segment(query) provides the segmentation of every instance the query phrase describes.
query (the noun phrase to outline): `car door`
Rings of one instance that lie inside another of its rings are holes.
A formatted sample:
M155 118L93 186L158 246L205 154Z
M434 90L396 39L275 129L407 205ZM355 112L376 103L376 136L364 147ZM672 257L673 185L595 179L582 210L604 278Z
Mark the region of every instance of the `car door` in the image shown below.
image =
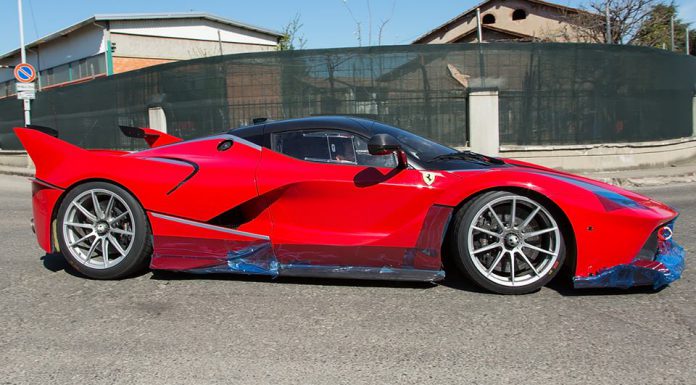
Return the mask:
M410 168L398 168L395 154L383 156L369 155L367 147L367 139L349 132L338 130L311 129L275 133L271 134L271 151L264 151L257 176L260 195L267 199L273 226L271 237L276 257L282 265L385 267L440 269L439 248L436 257L418 258L415 250L435 196L439 193L437 181L427 184L424 175L433 175Z

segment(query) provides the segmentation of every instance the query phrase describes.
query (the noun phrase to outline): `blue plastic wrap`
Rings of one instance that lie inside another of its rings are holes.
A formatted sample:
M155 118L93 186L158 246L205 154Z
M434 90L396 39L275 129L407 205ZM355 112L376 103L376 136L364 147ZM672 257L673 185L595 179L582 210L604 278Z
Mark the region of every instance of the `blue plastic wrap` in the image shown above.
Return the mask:
M432 282L442 280L446 274L442 268L441 249L453 208L444 206L434 205L427 213L414 247L369 246L301 245L272 245L268 237L236 240L186 237L157 237L155 241L159 259L163 254L172 259L179 259L176 266L188 266L181 261L195 261L192 268L184 268L179 270L195 273L232 273L249 275L318 277L381 280L422 281ZM220 228L220 231L229 232L234 230Z
M265 275L274 277L278 276L279 269L279 265L272 251L270 243L262 243L240 250L232 251L228 252L226 261L207 267L188 270L188 272L195 273L235 273L251 275Z
M674 241L669 240L662 242L659 246L655 259L651 261L636 259L629 264L619 265L604 270L593 276L585 277L574 277L574 284L575 288L627 288L637 286L647 286L651 285L656 289L663 287L679 279L684 268L684 249Z

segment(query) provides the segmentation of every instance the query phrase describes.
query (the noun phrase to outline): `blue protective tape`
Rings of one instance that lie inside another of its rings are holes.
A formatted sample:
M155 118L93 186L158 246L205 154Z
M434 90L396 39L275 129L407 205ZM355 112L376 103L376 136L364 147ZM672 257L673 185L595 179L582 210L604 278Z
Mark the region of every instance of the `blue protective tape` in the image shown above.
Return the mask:
M656 289L663 287L679 279L684 269L684 249L674 241L669 240L660 245L655 260L647 264L642 260L637 259L628 264L619 265L603 270L596 275L588 277L574 277L574 284L576 288L627 288L637 286L646 286L651 285Z
M188 270L192 273L234 273L252 275L263 275L275 277L278 276L279 268L279 264L272 251L270 244L266 243L267 244L255 245L244 249L228 252L226 260L222 263L212 266L203 268Z

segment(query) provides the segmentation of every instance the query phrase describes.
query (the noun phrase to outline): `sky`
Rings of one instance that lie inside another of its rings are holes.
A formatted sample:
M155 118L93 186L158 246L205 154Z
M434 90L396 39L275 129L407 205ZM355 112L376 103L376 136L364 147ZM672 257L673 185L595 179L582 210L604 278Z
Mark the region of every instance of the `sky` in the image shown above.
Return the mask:
M95 14L114 13L170 12L186 12L191 11L206 12L245 23L279 31L298 14L303 25L300 31L307 41L305 48L324 48L358 46L356 21L362 24L362 45L370 45L370 18L372 22L372 44L378 44L379 26L386 21L382 35L382 44L408 44L419 36L477 4L480 0L272 0L236 0L69 0L23 0L25 39L28 43L90 17ZM19 48L19 32L17 16L17 0L0 0L0 54ZM676 0L680 10L680 17L696 26L696 0ZM558 0L557 3L574 7L588 0Z

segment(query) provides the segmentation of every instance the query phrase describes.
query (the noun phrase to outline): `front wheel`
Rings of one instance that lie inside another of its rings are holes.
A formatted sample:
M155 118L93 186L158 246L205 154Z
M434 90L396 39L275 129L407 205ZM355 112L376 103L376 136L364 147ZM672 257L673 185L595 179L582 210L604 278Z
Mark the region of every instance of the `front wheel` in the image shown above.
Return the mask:
M150 229L144 211L137 201L125 190L112 184L101 182L92 182L80 185L68 192L61 204L57 215L56 236L62 253L70 265L83 274L93 279L117 279L131 275L145 268L151 250Z
M556 218L547 207L535 200L525 196L503 191L497 191L484 194L472 200L459 210L455 219L453 249L457 263L466 276L485 289L502 294L523 294L536 291L556 276L565 259L565 247L563 237Z

